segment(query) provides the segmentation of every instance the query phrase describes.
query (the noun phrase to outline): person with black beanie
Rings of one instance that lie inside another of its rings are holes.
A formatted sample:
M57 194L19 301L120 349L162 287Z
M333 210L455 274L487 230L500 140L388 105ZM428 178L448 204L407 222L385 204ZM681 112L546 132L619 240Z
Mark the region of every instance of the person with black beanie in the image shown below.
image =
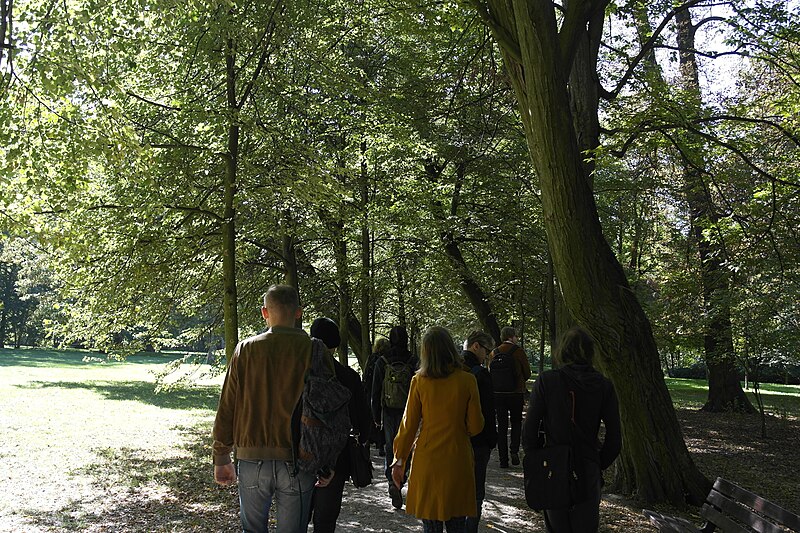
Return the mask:
M401 326L395 326L390 331L389 337L390 347L388 353L377 360L375 365L372 390L371 407L374 420L381 422L385 436L385 475L388 482L388 492L393 506L399 510L403 504L403 498L400 489L393 484L391 468L393 461L393 444L401 423L411 379L419 365L417 358L412 355L408 347L408 335L406 329ZM385 379L387 372L387 367L391 367L391 375L403 375L403 381L398 387L392 387L393 391L404 390L406 396L398 400L395 393L391 393L386 386ZM408 464L406 460L406 473Z
M338 457L334 471L334 476L326 487L315 487L312 498L310 522L313 522L315 533L327 533L335 531L336 523L341 510L344 485L350 475L350 467L348 454L346 448ZM353 433L363 445L368 438L372 423L372 419L362 386L360 377L354 369L345 366L333 357L336 379L351 391L351 397L348 408ZM331 354L337 349L340 343L339 327L331 318L322 317L316 319L312 324L310 332L311 337L321 340L328 348Z

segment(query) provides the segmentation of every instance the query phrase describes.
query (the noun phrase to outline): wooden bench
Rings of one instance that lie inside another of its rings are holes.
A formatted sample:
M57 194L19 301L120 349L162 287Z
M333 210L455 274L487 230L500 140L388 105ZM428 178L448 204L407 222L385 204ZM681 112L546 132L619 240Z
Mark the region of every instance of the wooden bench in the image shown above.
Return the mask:
M700 529L683 518L667 516L648 510L642 511L661 532L684 533L708 533L718 530L724 533L769 533L800 532L800 516L784 509L777 505L722 478L717 478L701 510L701 516L707 521Z

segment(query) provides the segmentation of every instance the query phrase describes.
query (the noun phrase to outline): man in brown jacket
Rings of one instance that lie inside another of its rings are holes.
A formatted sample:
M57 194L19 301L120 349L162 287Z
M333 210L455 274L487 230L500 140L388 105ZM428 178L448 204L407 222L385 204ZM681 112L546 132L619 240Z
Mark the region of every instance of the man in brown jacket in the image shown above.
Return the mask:
M516 331L513 327L504 327L501 331L501 344L492 351L489 369L493 379L495 411L497 416L498 448L500 468L509 468L509 448L511 453L511 464L516 465L520 464L519 452L521 439L522 413L526 383L531 375L530 365L524 350L517 345L518 339ZM494 363L500 354L507 357L511 355L511 375L513 375L513 382L510 387L501 387L495 377L501 375L499 371L495 372ZM511 438L509 446L508 435L509 418L511 429Z
M240 341L229 364L222 390L212 434L213 438L214 480L221 485L236 483L237 474L229 454L236 449L239 484L240 516L244 532L267 532L269 512L272 502L276 505L277 531L281 533L306 533L312 492L316 479L313 474L300 471L294 476L291 419L303 389L305 375L310 366L311 354L311 340L303 330L294 328L295 320L301 316L297 291L292 286L272 285L264 296L262 316L270 327L266 332Z

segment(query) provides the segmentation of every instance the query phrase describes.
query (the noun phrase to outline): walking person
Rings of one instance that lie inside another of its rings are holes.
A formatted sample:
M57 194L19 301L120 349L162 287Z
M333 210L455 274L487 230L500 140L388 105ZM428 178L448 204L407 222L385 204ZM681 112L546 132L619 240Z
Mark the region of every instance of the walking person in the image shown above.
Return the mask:
M493 384L498 436L498 455L501 468L509 468L509 451L512 465L520 465L520 460L519 454L522 424L522 413L525 396L526 384L531 375L530 364L524 350L518 344L518 338L516 330L512 327L504 327L501 331L501 344L495 348L490 356L489 369ZM507 436L510 422L510 444Z
M466 516L466 533L477 533L482 511L482 504L485 497L485 488L487 468L492 450L497 444L497 431L495 419L494 397L491 378L487 369L483 366L487 360L492 348L494 341L491 336L482 331L473 331L468 337L465 349L462 353L465 368L475 376L479 392L481 410L485 423L481 432L471 438L474 460L477 514L473 516Z
M311 517L315 533L331 533L335 531L337 520L341 510L344 486L351 473L351 468L347 448L337 458L333 477L327 486L316 486L313 491ZM367 440L372 424L372 417L364 394L360 377L356 371L342 364L332 356L336 379L351 391L348 409L353 432L362 444ZM338 325L331 319L323 317L315 320L310 328L311 337L321 340L328 349L328 353L331 357L341 343Z
M478 434L483 428L484 422L476 379L471 373L464 371L450 333L442 327L432 327L423 335L420 368L412 380L408 401L399 431L395 439L391 471L395 487L400 490L404 481L407 458L416 442L416 446L408 478L407 513L422 519L424 533L442 532L446 526L448 533L465 532L465 517L476 515L476 495L472 448L469 437Z
M581 327L573 327L565 333L556 351L555 358L559 368L542 373L534 385L524 427L524 447L526 451L543 445L538 436L541 424L545 428L548 442L559 444L571 441L585 472L585 500L576 504L570 510L545 510L545 525L548 533L592 533L598 530L602 481L602 471L611 465L620 451L622 442L617 398L613 384L593 367L594 341ZM597 439L601 420L605 426L605 435L602 443ZM574 423L576 430L571 429Z
M214 480L221 485L235 484L238 474L241 525L245 533L267 533L270 505L275 504L278 533L306 533L312 490L317 478L311 473L299 472L294 476L292 445L291 418L303 390L305 375L311 364L311 340L305 332L293 326L301 314L297 292L292 286L272 285L265 294L261 313L269 328L267 332L239 341L228 367L212 432L213 446ZM237 468L233 466L230 453L236 448Z
M375 368L377 360L386 355L391 347L388 338L377 338L374 344L372 352L367 361L363 374L363 383L365 395L368 400L372 398L372 391ZM380 456L386 456L386 441L380 418L375 418L373 424L369 438L371 444L375 444Z
M408 335L406 329L401 326L395 326L390 331L389 339L390 348L387 354L378 358L375 365L371 401L371 407L374 419L381 421L385 439L385 468L384 473L388 483L388 492L393 506L398 509L402 508L403 502L402 494L392 482L391 461L394 440L400 425L408 396L412 377L417 367L417 360L410 352L408 348Z

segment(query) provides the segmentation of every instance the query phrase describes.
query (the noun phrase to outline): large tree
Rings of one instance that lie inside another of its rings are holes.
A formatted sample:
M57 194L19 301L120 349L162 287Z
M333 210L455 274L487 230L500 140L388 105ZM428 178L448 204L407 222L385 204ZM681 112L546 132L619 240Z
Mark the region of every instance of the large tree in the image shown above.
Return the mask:
M476 8L492 29L502 51L506 69L516 93L531 157L540 181L545 226L554 267L566 305L573 317L597 339L600 347L600 366L613 380L619 397L625 446L617 467L617 480L623 490L633 492L646 501L700 502L708 490L708 481L695 466L689 454L661 371L659 356L648 318L631 290L623 270L603 234L594 197L590 173L593 167L585 152L599 145L598 110L599 87L597 61L608 0L575 0L564 3L559 17L552 2L545 0L475 0Z

